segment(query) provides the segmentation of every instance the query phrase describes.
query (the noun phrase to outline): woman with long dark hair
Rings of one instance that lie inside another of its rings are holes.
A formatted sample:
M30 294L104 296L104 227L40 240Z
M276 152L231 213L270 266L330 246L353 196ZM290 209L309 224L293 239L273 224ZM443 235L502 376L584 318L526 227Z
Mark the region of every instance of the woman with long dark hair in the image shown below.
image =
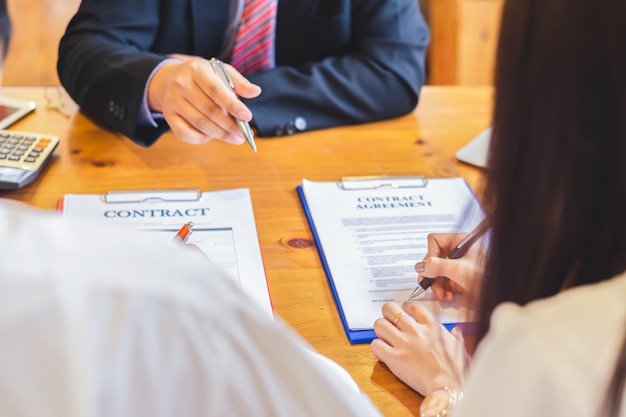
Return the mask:
M495 102L485 202L491 224L488 247L476 248L462 260L445 260L443 255L461 239L458 235L430 235L428 256L419 264L420 278L444 276L431 287L438 298L447 299L469 295L476 309L474 338L478 346L466 379L467 357L458 331L449 334L417 303L387 304L375 326L379 339L372 343L372 352L405 382L426 396L439 395L446 386L446 399L464 391L464 398L455 409L456 416L523 416L626 415L623 403L626 369L626 141L626 2L613 0L508 0L504 5L495 76Z

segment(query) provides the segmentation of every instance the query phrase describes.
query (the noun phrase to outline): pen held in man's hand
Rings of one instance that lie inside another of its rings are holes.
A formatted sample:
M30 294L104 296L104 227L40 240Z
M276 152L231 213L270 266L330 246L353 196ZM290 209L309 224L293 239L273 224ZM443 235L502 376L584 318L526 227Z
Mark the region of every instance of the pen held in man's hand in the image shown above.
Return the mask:
M227 88L234 94L234 90L235 86L233 82L226 71L221 61L213 57L209 60L215 72L222 81ZM257 151L256 144L255 145L254 135L249 123L242 120L238 118L233 116L233 118L242 134L255 153Z
M451 250L446 257L448 259L458 259L464 256L469 250L486 232L490 226L488 219L484 219ZM438 278L424 278L417 286L413 292L412 292L407 301L412 301L427 290L434 282Z

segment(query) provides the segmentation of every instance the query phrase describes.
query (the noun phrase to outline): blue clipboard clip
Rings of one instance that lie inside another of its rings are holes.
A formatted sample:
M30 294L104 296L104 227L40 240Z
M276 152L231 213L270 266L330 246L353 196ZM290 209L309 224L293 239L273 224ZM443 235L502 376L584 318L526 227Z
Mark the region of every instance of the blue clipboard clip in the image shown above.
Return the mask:
M126 191L110 191L103 195L104 203L143 203L149 201L178 202L183 201L199 201L202 195L201 191L197 189L184 189L180 190L148 190Z
M359 176L343 177L338 184L339 187L345 190L368 190L384 188L422 188L427 186L428 180L424 175L416 175L414 176Z

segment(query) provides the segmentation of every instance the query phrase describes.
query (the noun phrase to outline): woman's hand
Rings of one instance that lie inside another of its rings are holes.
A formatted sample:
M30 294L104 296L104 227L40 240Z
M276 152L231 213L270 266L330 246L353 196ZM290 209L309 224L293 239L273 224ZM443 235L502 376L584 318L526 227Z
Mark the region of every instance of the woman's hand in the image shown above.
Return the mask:
M414 266L419 275L418 282L426 278L437 278L430 287L437 300L451 301L460 298L463 304L471 307L478 292L483 273L483 264L484 252L482 246L478 243L474 244L462 258L456 259L447 259L446 257L450 252L465 236L464 234L428 234L428 251L423 260Z
M460 330L456 328L451 332L447 331L421 303L405 302L401 308L396 303L388 302L382 308L383 317L374 322L374 330L378 338L372 341L371 350L376 358L383 363L401 380L422 395L427 395L436 389L446 386L460 390L466 365L469 359Z

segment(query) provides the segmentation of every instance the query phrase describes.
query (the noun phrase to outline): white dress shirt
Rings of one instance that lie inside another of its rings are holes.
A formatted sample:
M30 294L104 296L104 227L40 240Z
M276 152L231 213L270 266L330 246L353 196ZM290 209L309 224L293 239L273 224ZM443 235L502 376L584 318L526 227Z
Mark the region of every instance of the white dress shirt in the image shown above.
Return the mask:
M128 417L323 416L380 416L371 402L338 365L311 352L310 347L278 318L273 321L250 301L201 254L168 241L160 242L140 232L109 230L86 224L60 219L56 213L40 212L19 204L0 200L0 416L23 417L79 417L102 416Z
M604 401L626 330L626 273L607 281L568 290L553 297L531 303L524 308L508 303L500 305L493 314L490 331L480 344L473 359L462 402L454 410L453 417L522 417L539 416L562 417L597 417ZM626 396L625 392L620 416L626 417Z

